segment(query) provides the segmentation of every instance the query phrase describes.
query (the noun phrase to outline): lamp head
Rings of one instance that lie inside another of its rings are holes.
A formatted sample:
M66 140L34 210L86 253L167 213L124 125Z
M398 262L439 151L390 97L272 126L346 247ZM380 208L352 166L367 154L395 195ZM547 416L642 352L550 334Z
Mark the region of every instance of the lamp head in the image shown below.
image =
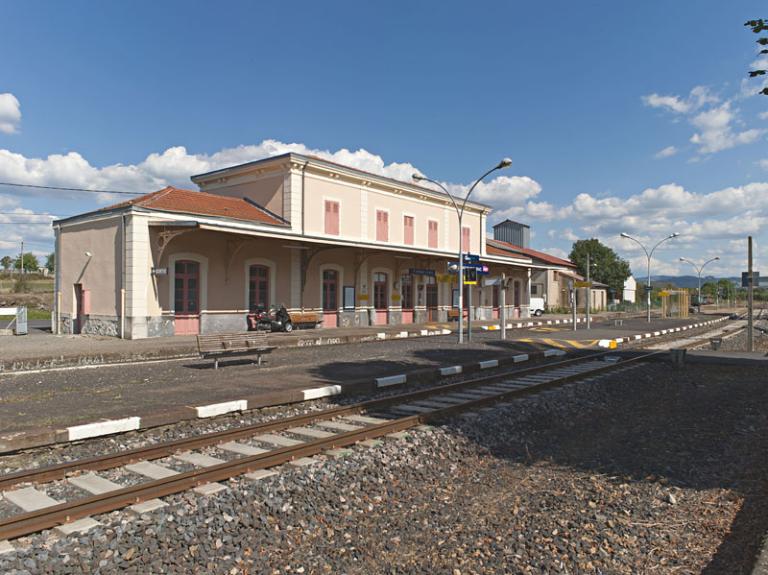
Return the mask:
M500 162L497 166L497 169L501 169L506 168L512 165L512 161L511 158L505 157Z
M668 237L673 238L678 237L680 234L676 232L669 235L671 236Z
M413 173L415 174L412 174L412 179L417 182L419 182L425 179L423 176L417 173Z
M85 251L84 253L86 257L91 258L93 254L89 251Z
M713 259L716 260L720 260L720 258L721 257L717 256Z
M629 235L623 232L620 235L620 237L625 238L629 238Z

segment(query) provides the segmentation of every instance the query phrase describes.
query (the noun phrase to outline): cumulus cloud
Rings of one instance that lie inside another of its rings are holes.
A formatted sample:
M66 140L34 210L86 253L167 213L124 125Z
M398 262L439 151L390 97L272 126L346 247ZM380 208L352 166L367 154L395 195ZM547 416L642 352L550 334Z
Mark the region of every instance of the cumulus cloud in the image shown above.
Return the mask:
M643 102L650 107L667 110L677 117L685 117L695 131L688 140L696 146L699 155L695 159L742 145L754 142L767 131L763 129L751 129L739 131L733 125L739 122L739 110L732 107L733 99L747 97L748 86L742 82L740 95L730 100L722 101L711 93L708 88L701 86L694 87L686 98L675 96L663 96L655 93L642 98ZM656 153L655 158L665 158L676 154L679 150L674 146L669 146Z
M720 100L711 93L707 87L701 86L696 86L691 91L687 97L683 98L676 96L664 96L655 93L642 97L643 102L649 107L665 109L672 112L680 114L684 114L692 112L708 104L716 103Z
M658 159L668 158L677 154L679 150L674 146L667 146L656 153L654 157Z
M21 121L21 112L19 100L11 93L0 93L0 133L11 134L18 132L18 128Z
M743 144L751 143L758 139L766 130L751 129L735 133L731 125L735 117L735 113L731 109L729 101L717 107L702 112L691 119L691 124L699 130L690 138L691 142L699 146L701 153L708 154L731 148Z

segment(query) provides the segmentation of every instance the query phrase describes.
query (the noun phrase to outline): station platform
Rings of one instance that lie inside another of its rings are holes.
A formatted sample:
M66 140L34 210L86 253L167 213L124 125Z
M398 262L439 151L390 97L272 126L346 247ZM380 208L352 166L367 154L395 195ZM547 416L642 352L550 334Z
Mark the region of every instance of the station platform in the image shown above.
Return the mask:
M382 339L337 345L283 345L266 357L262 367L255 366L250 358L222 360L218 370L213 369L213 361L186 356L169 359L143 359L131 362L20 372L9 371L0 375L0 452L123 431L173 423L178 421L268 406L279 405L346 393L374 390L378 387L438 379L443 376L464 372L566 354L566 350L531 336L536 325L508 331L508 339L502 341L498 332L477 329L470 342L459 345L454 334ZM595 331L554 324L564 330L558 337L584 337L578 341L589 342L599 333L617 337L638 331L636 326L595 325ZM668 328L687 320L667 320L654 323L656 329ZM158 345L156 341L130 342L111 340L109 344L133 343ZM180 342L174 351L191 350L191 340L187 338L186 349ZM568 353L585 353L581 348L573 347Z
M114 337L87 335L54 335L36 329L25 336L3 336L0 340L0 373L5 372L91 365L119 362L195 357L197 353L195 336L180 336L133 340L122 340ZM444 335L457 330L457 322L452 322L366 327L302 329L296 330L291 333L270 333L269 345L284 347L322 346L363 342L402 337L404 333L409 337ZM524 329L530 324L552 324L563 327L573 320L568 315L547 315L540 318L509 320L508 324ZM497 321L472 321L473 331L477 332L498 325ZM584 318L578 317L578 322L583 324ZM594 321L602 321L599 314Z

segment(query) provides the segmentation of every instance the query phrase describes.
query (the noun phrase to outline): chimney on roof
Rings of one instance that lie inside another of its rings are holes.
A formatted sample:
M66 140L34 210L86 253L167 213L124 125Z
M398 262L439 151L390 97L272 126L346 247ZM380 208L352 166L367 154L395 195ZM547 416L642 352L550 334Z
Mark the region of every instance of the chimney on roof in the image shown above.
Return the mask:
M503 241L522 248L529 248L530 240L530 226L507 219L507 220L493 226L493 236L495 240Z

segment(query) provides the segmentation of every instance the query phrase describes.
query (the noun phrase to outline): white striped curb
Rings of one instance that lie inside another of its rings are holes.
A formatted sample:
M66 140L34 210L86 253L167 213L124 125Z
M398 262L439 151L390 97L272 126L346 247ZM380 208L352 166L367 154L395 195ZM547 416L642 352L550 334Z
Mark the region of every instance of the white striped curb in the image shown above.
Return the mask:
M406 374L399 374L397 375L377 378L375 379L377 387L385 387L402 384L406 383L407 378Z
M216 416L239 411L243 411L247 409L247 400L236 400L194 407L198 418L216 417Z
M710 325L726 320L728 317L722 317L717 319L679 327L666 329L652 333L638 334L621 338L617 338L612 340L608 339L599 340L598 345L599 347L614 348L620 343L647 338L658 336L670 333L685 331L689 329L693 329Z
M486 361L482 361L478 364L481 370L483 369L487 369L497 367L499 366L499 361L497 360L484 360Z
M440 368L440 376L446 376L459 374L463 372L463 367L460 365L451 366Z
M117 420L108 420L68 427L67 429L69 441L73 441L88 438L136 430L140 427L140 418L135 416Z
M327 386L302 390L303 398L306 401L341 394L342 390L341 385L330 385Z
M513 356L513 363L517 363L527 361L529 360L529 355L527 354L521 354Z
M563 350L559 349L550 349L544 351L544 357L559 356L565 355L567 353Z

